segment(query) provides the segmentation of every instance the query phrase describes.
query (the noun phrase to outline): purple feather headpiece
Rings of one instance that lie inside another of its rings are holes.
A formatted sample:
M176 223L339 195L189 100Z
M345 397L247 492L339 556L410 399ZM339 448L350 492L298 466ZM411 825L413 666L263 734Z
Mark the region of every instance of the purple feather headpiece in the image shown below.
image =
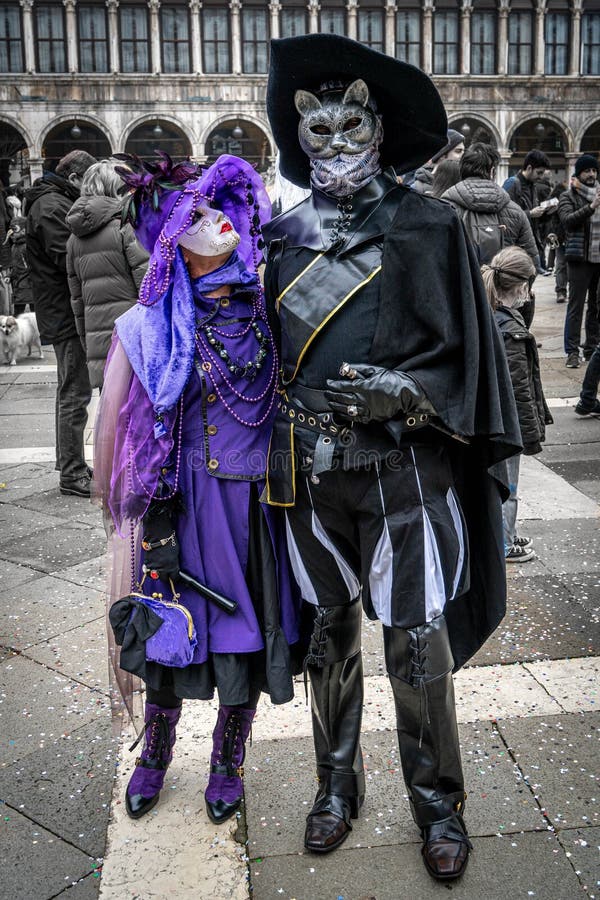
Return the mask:
M127 162L129 168L121 167L116 168L122 179L132 190L124 211L124 217L131 222L141 243L150 253L149 267L140 290L140 302L145 305L154 304L162 297L169 286L179 238L191 226L195 210L206 202L229 217L240 237L238 253L248 269L257 271L262 251L261 226L270 219L271 205L261 178L249 163L238 157L227 155L220 156L213 165L203 171L190 161L175 164L164 151L157 151L159 158L156 162L150 162L131 155L115 154L117 158Z

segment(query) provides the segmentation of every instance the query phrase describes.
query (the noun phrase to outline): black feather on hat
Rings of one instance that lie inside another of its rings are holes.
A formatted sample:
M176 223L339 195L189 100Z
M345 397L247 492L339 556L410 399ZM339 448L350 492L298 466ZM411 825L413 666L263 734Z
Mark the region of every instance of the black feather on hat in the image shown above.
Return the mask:
M295 90L301 89L317 92L323 83L333 81L349 83L360 77L366 82L383 120L384 138L380 148L381 167L393 166L398 172L411 170L426 162L447 143L447 118L441 98L431 79L418 68L371 49L360 43L340 35L320 33L271 41L270 65L267 92L267 111L272 131L280 153L280 169L284 177L301 187L310 186L310 160L301 148L298 139L299 114L294 105Z

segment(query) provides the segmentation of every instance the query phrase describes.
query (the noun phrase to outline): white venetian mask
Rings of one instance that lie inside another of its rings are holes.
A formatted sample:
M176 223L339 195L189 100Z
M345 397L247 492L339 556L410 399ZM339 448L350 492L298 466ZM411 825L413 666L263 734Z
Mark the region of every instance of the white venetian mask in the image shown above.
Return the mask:
M221 212L204 206L195 211L193 224L179 239L179 245L198 255L208 257L221 255L233 252L240 242L240 237L234 228L230 219Z

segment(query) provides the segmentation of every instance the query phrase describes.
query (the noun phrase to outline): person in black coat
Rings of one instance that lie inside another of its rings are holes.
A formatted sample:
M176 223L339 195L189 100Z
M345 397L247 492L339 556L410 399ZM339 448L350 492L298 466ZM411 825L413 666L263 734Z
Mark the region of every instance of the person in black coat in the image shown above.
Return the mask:
M558 208L558 217L566 233L565 252L568 273L569 293L564 339L567 368L576 368L580 365L579 348L581 337L581 327L587 295L587 312L585 318L585 340L583 346L584 359L589 360L600 340L600 320L598 300L598 292L600 284L600 185L598 181L599 162L592 154L584 154L575 161L575 172L570 188L560 196Z
M540 454L545 436L545 426L553 422L543 394L537 348L535 337L530 333L520 312L529 295L530 285L536 274L534 265L524 251L516 247L501 250L489 264L482 267L484 282L496 322L503 337L513 391L516 403L524 455ZM509 478L510 496L503 506L503 520L506 562L525 562L535 557L530 537L519 536L516 525L518 501L517 494L520 459L520 452L507 460Z
M86 497L90 497L90 472L84 458L84 431L91 391L84 352L75 325L66 270L66 247L70 232L65 220L73 202L77 199L84 172L97 160L85 151L75 150L59 160L55 172L47 172L37 180L27 194L26 252L35 299L35 312L42 344L52 344L56 355L58 376L56 402L56 467L60 473L60 493Z

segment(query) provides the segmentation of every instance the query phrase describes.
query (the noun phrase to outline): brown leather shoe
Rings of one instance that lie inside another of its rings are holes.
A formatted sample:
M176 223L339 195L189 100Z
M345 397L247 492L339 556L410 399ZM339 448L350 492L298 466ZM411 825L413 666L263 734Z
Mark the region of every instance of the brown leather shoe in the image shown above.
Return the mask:
M456 879L464 873L468 862L469 854L469 845L463 841L446 838L440 838L435 840L425 841L422 851L424 863L430 875L438 880L446 881Z
M326 853L334 850L342 844L352 829L351 825L347 824L343 819L330 812L311 813L307 818L307 825L305 835L304 845L307 850L317 853Z

